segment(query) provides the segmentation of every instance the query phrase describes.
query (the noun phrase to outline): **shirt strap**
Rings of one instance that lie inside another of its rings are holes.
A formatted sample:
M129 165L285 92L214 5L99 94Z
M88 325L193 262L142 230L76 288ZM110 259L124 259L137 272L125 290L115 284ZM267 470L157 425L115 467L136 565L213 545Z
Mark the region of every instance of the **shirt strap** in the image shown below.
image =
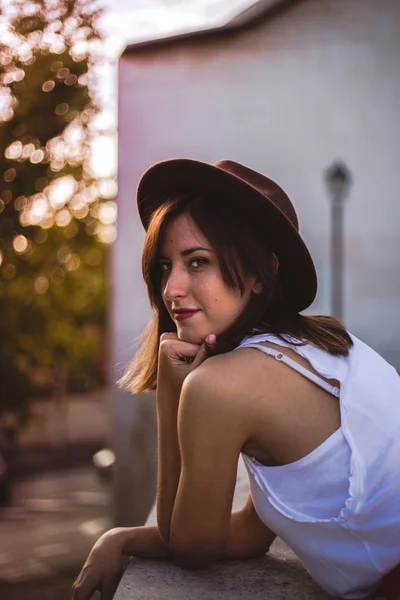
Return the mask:
M274 357L277 360L284 363L331 394L337 397L341 396L339 388L331 385L324 380L281 352L271 348L263 346L264 345L253 343L245 343L239 347L242 348L253 348L258 349L267 354Z

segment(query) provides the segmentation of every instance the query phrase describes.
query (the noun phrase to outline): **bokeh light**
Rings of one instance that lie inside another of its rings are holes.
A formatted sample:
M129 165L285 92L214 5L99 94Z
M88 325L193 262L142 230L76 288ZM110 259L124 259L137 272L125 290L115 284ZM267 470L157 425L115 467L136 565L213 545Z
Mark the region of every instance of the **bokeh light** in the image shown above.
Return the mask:
M62 79L64 79L70 72L69 68L65 67L59 68L56 74L57 78Z
M85 205L78 209L73 210L73 212L74 216L78 219L83 219L88 215L89 211L89 207L85 204Z
M24 144L22 151L22 157L25 158L29 158L31 155L35 150L35 146L33 143L29 143L25 145Z
M42 220L40 224L41 228L46 229L44 230L49 229L54 226L54 221L55 223L53 216L49 216Z
M53 80L49 80L45 82L44 82L42 86L42 90L45 92L49 92L53 90L55 86L55 82Z
M62 208L71 198L75 192L77 188L77 183L75 179L70 175L65 175L67 176L60 177L54 180L46 189L47 194L50 205L55 209Z
M114 179L108 178L101 178L96 184L97 189L98 193L101 198L110 199L115 197L117 193L117 183Z
M80 259L78 255L76 254L70 254L66 260L65 262L65 266L68 271L72 271L77 269L80 265Z
M5 157L8 159L14 160L18 159L21 155L22 154L23 146L21 142L19 141L14 141L5 151Z
M108 202L102 203L98 205L97 216L100 221L105 225L110 225L116 222L117 216L117 203L110 201Z
M41 149L36 149L31 155L30 157L30 161L32 164L36 164L40 163L44 159L45 155L44 151Z
M0 196L4 202L6 204L12 200L12 194L10 190L6 189L1 192Z
M98 223L95 230L97 238L104 244L110 244L114 242L116 238L117 233L115 225L105 225Z
M35 243L43 243L47 237L47 230L56 225L62 228L61 232L66 242L77 235L80 221L84 221L84 227L89 234L106 244L112 243L116 236L117 205L113 200L117 194L115 149L110 148L110 140L115 134L114 116L108 108L98 112L90 103L81 111L67 100L59 100L54 112L66 121L63 133L48 141L45 145L28 130L26 123L15 124L12 133L14 139L4 151L5 159L16 162L4 170L2 177L11 187L0 192L0 214L8 202L13 202L23 226L39 226L32 236L33 245L23 234L15 235L11 245L17 254L23 254L32 249ZM12 119L17 102L14 83L22 82L25 77L25 66L34 63L38 51L46 54L61 55L52 60L47 80L39 84L44 93L58 92L64 84L68 86L87 86L89 82L88 72L75 73L74 63L87 58L92 51L96 54L103 48L104 43L91 38L92 31L77 14L58 18L60 7L56 1L50 0L51 20L43 30L34 30L22 37L17 31L6 25L1 29L3 47L0 59L3 68L0 77L0 123ZM18 177L23 177L25 165L18 166L17 162L29 161L33 165L48 163L48 173L39 175L33 183L35 193L31 195L20 195L22 190L11 183ZM79 265L79 257L69 250L64 258L60 258L68 244L61 247L58 259L67 270L75 270ZM33 17L40 9L40 5L28 0L19 7L26 17ZM44 293L54 275L35 280L35 288L38 293ZM103 254L95 252L85 256L84 263L92 265L99 265ZM71 174L58 176L65 167L73 169L82 166L82 172L78 171L79 181ZM3 267L10 278L15 277L13 264L5 265L2 255ZM74 62L67 62L61 54L69 50ZM75 70L83 70L80 64ZM96 139L96 144L92 144L92 139Z
M13 76L13 80L16 82L22 81L24 79L25 75L25 74L24 70L16 68L12 73Z
M25 253L29 248L29 244L27 238L22 235L18 235L14 238L13 243L13 247L16 253L21 254Z
M15 265L11 263L6 263L2 269L2 273L5 279L10 280L14 278L16 274L17 271Z
M46 216L48 212L49 207L47 199L43 194L38 194L33 197L32 204L27 210L30 220L30 224L39 224Z
M28 206L28 199L24 196L18 196L15 200L14 205L16 209L16 210L20 211L24 209Z
M47 277L43 275L37 277L34 283L34 287L36 292L39 294L43 294L48 290L49 286L49 281Z
M68 245L64 245L57 250L57 255L56 253L57 258L60 263L64 263L68 260L72 253L71 249Z
M64 228L63 229L63 234L66 239L71 239L75 237L77 235L79 228L77 221L73 218L70 223Z
M56 106L55 113L60 116L62 116L66 114L67 113L69 109L69 105L66 103L61 103Z
M70 74L65 78L64 82L65 84L70 86L75 84L76 83L78 78L77 77L75 74Z
M69 210L68 209L64 208L55 215L55 220L56 224L60 227L64 227L68 225L70 222L72 218L72 216Z
M3 177L5 182L11 182L15 179L16 175L16 169L14 168L9 168L4 172L4 176Z

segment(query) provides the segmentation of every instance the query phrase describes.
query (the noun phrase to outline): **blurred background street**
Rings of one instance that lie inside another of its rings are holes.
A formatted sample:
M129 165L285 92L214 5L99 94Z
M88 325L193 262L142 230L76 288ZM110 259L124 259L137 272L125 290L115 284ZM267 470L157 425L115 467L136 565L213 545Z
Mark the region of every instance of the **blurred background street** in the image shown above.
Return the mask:
M110 489L102 484L91 465L87 465L32 475L16 482L13 486L13 506L0 509L0 597L5 600L40 599L48 598L63 600L70 597L72 583L77 575L92 545L103 531L111 527L111 521L109 515Z
M112 493L111 482L104 478L95 466L93 458L110 436L109 393L107 387L91 394L69 396L61 427L51 403L37 402L30 426L20 436L18 449L9 460L9 467L13 475L10 484L10 498L7 505L0 507L0 597L9 600L69 599L72 585L93 544L103 532L113 526L111 515Z

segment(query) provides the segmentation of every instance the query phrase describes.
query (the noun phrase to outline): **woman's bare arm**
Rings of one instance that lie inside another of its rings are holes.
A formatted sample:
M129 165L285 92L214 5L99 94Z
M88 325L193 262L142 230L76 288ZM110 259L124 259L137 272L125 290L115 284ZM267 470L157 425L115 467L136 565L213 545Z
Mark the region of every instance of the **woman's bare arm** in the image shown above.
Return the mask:
M145 558L174 559L173 553L162 541L157 525L129 528L115 528L103 535L95 544L73 587L72 600L90 600L96 590L101 590L102 598L109 599L113 598L120 576L120 562L121 554L125 554ZM269 547L275 536L259 519L255 511L250 496L241 510L232 514L227 542L221 553L215 559L244 559L259 556L268 551Z
M264 555L269 550L270 546L276 537L276 534L272 531L262 522L255 509L252 500L250 493L242 509L231 514L229 532L226 545L224 548L222 556L218 557L219 560L231 560L252 558Z
M172 333L164 333L161 337L159 356L159 362L156 401L157 405L158 439L158 472L157 495L157 520L160 534L164 543L168 546L170 533L170 524L181 472L181 458L177 428L178 414L182 385L187 375L195 370L207 358L210 345L206 340L201 346L177 340L177 335ZM180 352L192 358L192 362L188 364L179 359Z
M158 528L162 541L179 565L192 567L200 566L216 559L230 557L241 558L265 553L274 536L258 517L251 502L238 513L231 514L233 496L236 482L238 458L245 443L252 436L255 414L247 399L248 373L236 358L224 355L212 358L194 370L185 378L179 398L166 388L160 386L157 401L159 434Z
M226 544L220 555L215 558L218 560L227 560L246 559L261 556L266 553L276 536L259 518L254 508L250 494L241 510L231 513L229 532ZM145 558L173 558L173 554L163 542L157 526L144 526L131 528L121 528L117 530L120 541L121 552L128 555Z
M181 459L178 439L177 424L177 419L179 404L179 393L165 386L159 386L157 393L158 454L157 508L157 517L159 536L167 547L169 540L171 517L180 476L181 470Z
M237 466L240 453L247 440L251 437L254 418L254 412L247 401L246 386L242 385L245 379L239 369L232 369L232 357L224 355L212 358L190 374L185 380L180 397L178 417L178 438L181 457L181 471L172 512L168 545L176 561L182 566L195 567L202 566L221 557L242 558L265 552L274 536L261 522L251 504L232 516L232 504L237 474ZM247 534L252 523L252 534ZM250 546L244 549L248 542Z

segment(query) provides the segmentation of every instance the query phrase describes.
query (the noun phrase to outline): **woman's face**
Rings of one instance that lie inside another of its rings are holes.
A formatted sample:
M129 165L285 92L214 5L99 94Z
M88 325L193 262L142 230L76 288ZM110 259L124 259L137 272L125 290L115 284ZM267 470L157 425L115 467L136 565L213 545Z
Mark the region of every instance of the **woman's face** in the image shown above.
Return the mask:
M183 214L175 218L167 227L161 241L161 254L159 258L163 272L161 289L164 303L171 317L175 322L179 339L200 345L209 334L219 335L230 326L243 310L249 299L251 291L259 292L259 285L253 280L244 280L245 289L242 296L240 290L227 287L223 280L216 255L209 242L198 228L189 215Z

